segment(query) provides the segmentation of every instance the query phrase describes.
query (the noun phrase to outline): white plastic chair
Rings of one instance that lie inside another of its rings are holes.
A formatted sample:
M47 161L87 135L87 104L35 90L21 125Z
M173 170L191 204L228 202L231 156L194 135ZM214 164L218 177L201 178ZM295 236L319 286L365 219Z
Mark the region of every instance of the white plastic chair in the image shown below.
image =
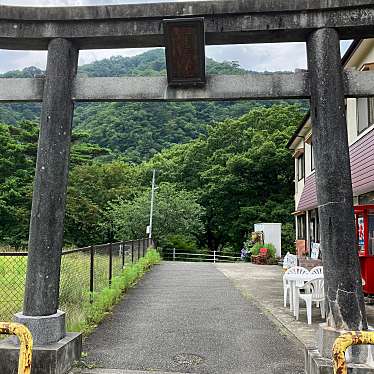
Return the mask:
M320 302L320 309L322 318L325 318L325 305L324 282L324 277L318 277L306 283L300 287L296 287L296 301L295 305L296 319L297 321L299 318L299 305L300 299L304 300L306 304L307 318L308 324L312 324L312 306L313 302ZM304 293L300 293L303 289Z
M315 275L317 277L323 277L323 266L317 266L315 267L310 270L310 274ZM318 301L316 303L317 308L318 307L320 306L320 305Z
M317 266L315 267L310 270L310 274L315 274L317 276L323 276L323 266Z
M292 274L296 274L300 275L307 274L309 273L308 269L305 268L300 266L295 266L288 269L283 276L284 297L284 308L285 306L286 308L287 304L288 295L291 294L290 285L290 284L287 280L287 275ZM302 286L304 283L304 281L297 281L295 286ZM291 301L290 304L290 311L291 309Z

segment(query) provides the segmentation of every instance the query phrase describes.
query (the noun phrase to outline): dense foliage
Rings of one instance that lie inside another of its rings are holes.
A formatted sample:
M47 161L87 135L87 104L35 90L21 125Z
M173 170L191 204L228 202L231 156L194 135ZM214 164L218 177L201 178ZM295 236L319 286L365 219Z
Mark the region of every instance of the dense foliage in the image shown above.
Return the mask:
M17 127L0 124L0 232L0 241L10 244L16 245L26 240L28 227L32 193L32 186L38 134L37 128L33 123L24 121Z
M93 243L99 243L107 241L111 238L111 227L106 212L110 202L119 199L123 201L132 201L142 189L137 175L139 174L136 168L127 164L122 161L115 161L108 163L97 160L95 162L87 163L73 167L70 173L65 224L65 242L81 246ZM144 236L145 229L144 228L140 238Z
M74 120L74 128L88 133L88 142L112 149L115 153L124 155L128 161L138 163L148 159L163 149L175 144L184 143L196 138L201 134L206 135L208 125L230 118L238 118L256 106L256 102L248 101L239 102L152 103L81 103L76 105ZM166 74L164 53L162 49L154 49L138 56L130 57L115 56L88 64L79 67L79 75L92 77L111 76L138 76L161 75ZM37 120L40 114L40 104L8 104L0 106L0 122L14 124L23 119ZM239 75L249 73L245 70L240 68L236 62L227 62L219 63L211 59L207 59L207 73L212 74L228 74ZM37 77L43 74L41 70L33 67L6 73L2 77ZM270 106L272 102L263 100L262 105Z
M269 108L256 108L237 120L227 120L209 128L208 135L186 144L172 147L157 155L149 161L149 167L160 170L159 180L172 182L196 192L199 197L198 201L205 209L205 231L202 243L212 249L220 249L230 246L236 251L240 249L245 236L253 227L255 222L280 222L284 224L284 241L290 243L293 238L293 222L291 214L293 203L293 165L292 158L285 146L303 113L297 105L280 105Z
M155 208L153 214L153 236L158 239L161 246L167 241L177 236L182 236L185 241L191 240L195 241L198 236L202 234L203 230L203 224L201 220L203 213L203 208L197 203L198 198L196 194L167 182L163 182L158 186L155 197L156 201ZM125 201L121 199L115 201L109 204L108 214L110 221L114 223L115 232L118 237L137 238L144 236L144 228L149 224L150 206L150 197L151 191L146 189L134 199L130 201Z
M293 165L292 158L285 146L305 111L304 105L281 103L275 106L270 102L198 102L193 103L124 103L80 104L76 110L65 226L65 240L67 244L86 245L110 240L114 229L115 239L132 239L143 236L149 220L149 198L152 170L156 168L159 187L156 195L153 235L164 245L235 252L239 250L255 222L283 222L283 250L289 250L294 239L292 213L293 207ZM5 124L0 124L0 242L18 246L27 242L38 132L37 120L40 108L35 104L13 105L0 107L0 118ZM115 57L80 67L80 74L90 76L153 75L166 73L162 50L153 50L142 55L131 58ZM214 73L245 74L235 63L218 63L209 59L207 70ZM38 76L42 71L29 68L24 70L7 73L7 77Z
M0 243L6 243L16 247L26 245L27 241L31 204L36 157L38 136L38 127L35 122L27 121L23 121L14 126L0 124ZM77 133L72 137L71 158L71 166L73 170L95 158L106 155L109 151L96 145L89 144L84 142L85 134ZM86 219L91 219L88 214Z

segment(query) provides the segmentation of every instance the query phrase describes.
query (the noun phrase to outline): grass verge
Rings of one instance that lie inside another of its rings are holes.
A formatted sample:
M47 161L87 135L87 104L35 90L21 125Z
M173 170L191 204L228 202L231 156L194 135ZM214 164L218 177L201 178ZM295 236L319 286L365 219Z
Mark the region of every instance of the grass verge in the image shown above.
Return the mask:
M120 275L116 276L112 279L111 287L106 287L99 292L94 294L93 303L85 302L79 312L75 313L68 318L67 325L68 331L80 331L87 335L99 324L112 309L114 305L118 303L122 296L127 290L129 288L135 285L140 278L154 265L160 262L160 255L156 250L152 249L147 251L146 256L140 259L136 263L127 265Z

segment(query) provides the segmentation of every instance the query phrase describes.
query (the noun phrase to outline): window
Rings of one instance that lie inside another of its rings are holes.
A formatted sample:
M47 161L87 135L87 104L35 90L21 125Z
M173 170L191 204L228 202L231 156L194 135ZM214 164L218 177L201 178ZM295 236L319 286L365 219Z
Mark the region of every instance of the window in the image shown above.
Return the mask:
M300 240L304 240L306 237L306 215L300 215L298 216L297 217L297 239Z
M372 125L374 124L374 98L358 98L357 101L357 134L360 134Z
M374 97L368 98L357 98L357 134L360 134L368 128L374 124ZM374 63L368 63L363 65L360 71L365 71L374 70Z
M310 211L310 226L309 230L310 234L310 245L312 245L312 243L319 243L320 241L320 233L319 220L318 209L315 209Z
M298 179L299 181L304 178L304 171L305 167L304 162L304 153L297 158L297 163Z
M310 147L311 153L310 151L311 157L311 170L313 171L315 169L314 160L314 152L313 143L310 143Z

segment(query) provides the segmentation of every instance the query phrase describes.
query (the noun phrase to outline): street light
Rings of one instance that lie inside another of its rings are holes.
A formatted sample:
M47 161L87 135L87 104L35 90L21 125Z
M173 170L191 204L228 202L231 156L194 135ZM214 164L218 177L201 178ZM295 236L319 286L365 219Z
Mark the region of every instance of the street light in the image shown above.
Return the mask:
M148 235L149 239L153 238L152 237L152 232L153 216L154 204L155 192L157 188L156 185L156 169L153 169L152 184L151 198L150 213L149 226L148 224L146 232Z

